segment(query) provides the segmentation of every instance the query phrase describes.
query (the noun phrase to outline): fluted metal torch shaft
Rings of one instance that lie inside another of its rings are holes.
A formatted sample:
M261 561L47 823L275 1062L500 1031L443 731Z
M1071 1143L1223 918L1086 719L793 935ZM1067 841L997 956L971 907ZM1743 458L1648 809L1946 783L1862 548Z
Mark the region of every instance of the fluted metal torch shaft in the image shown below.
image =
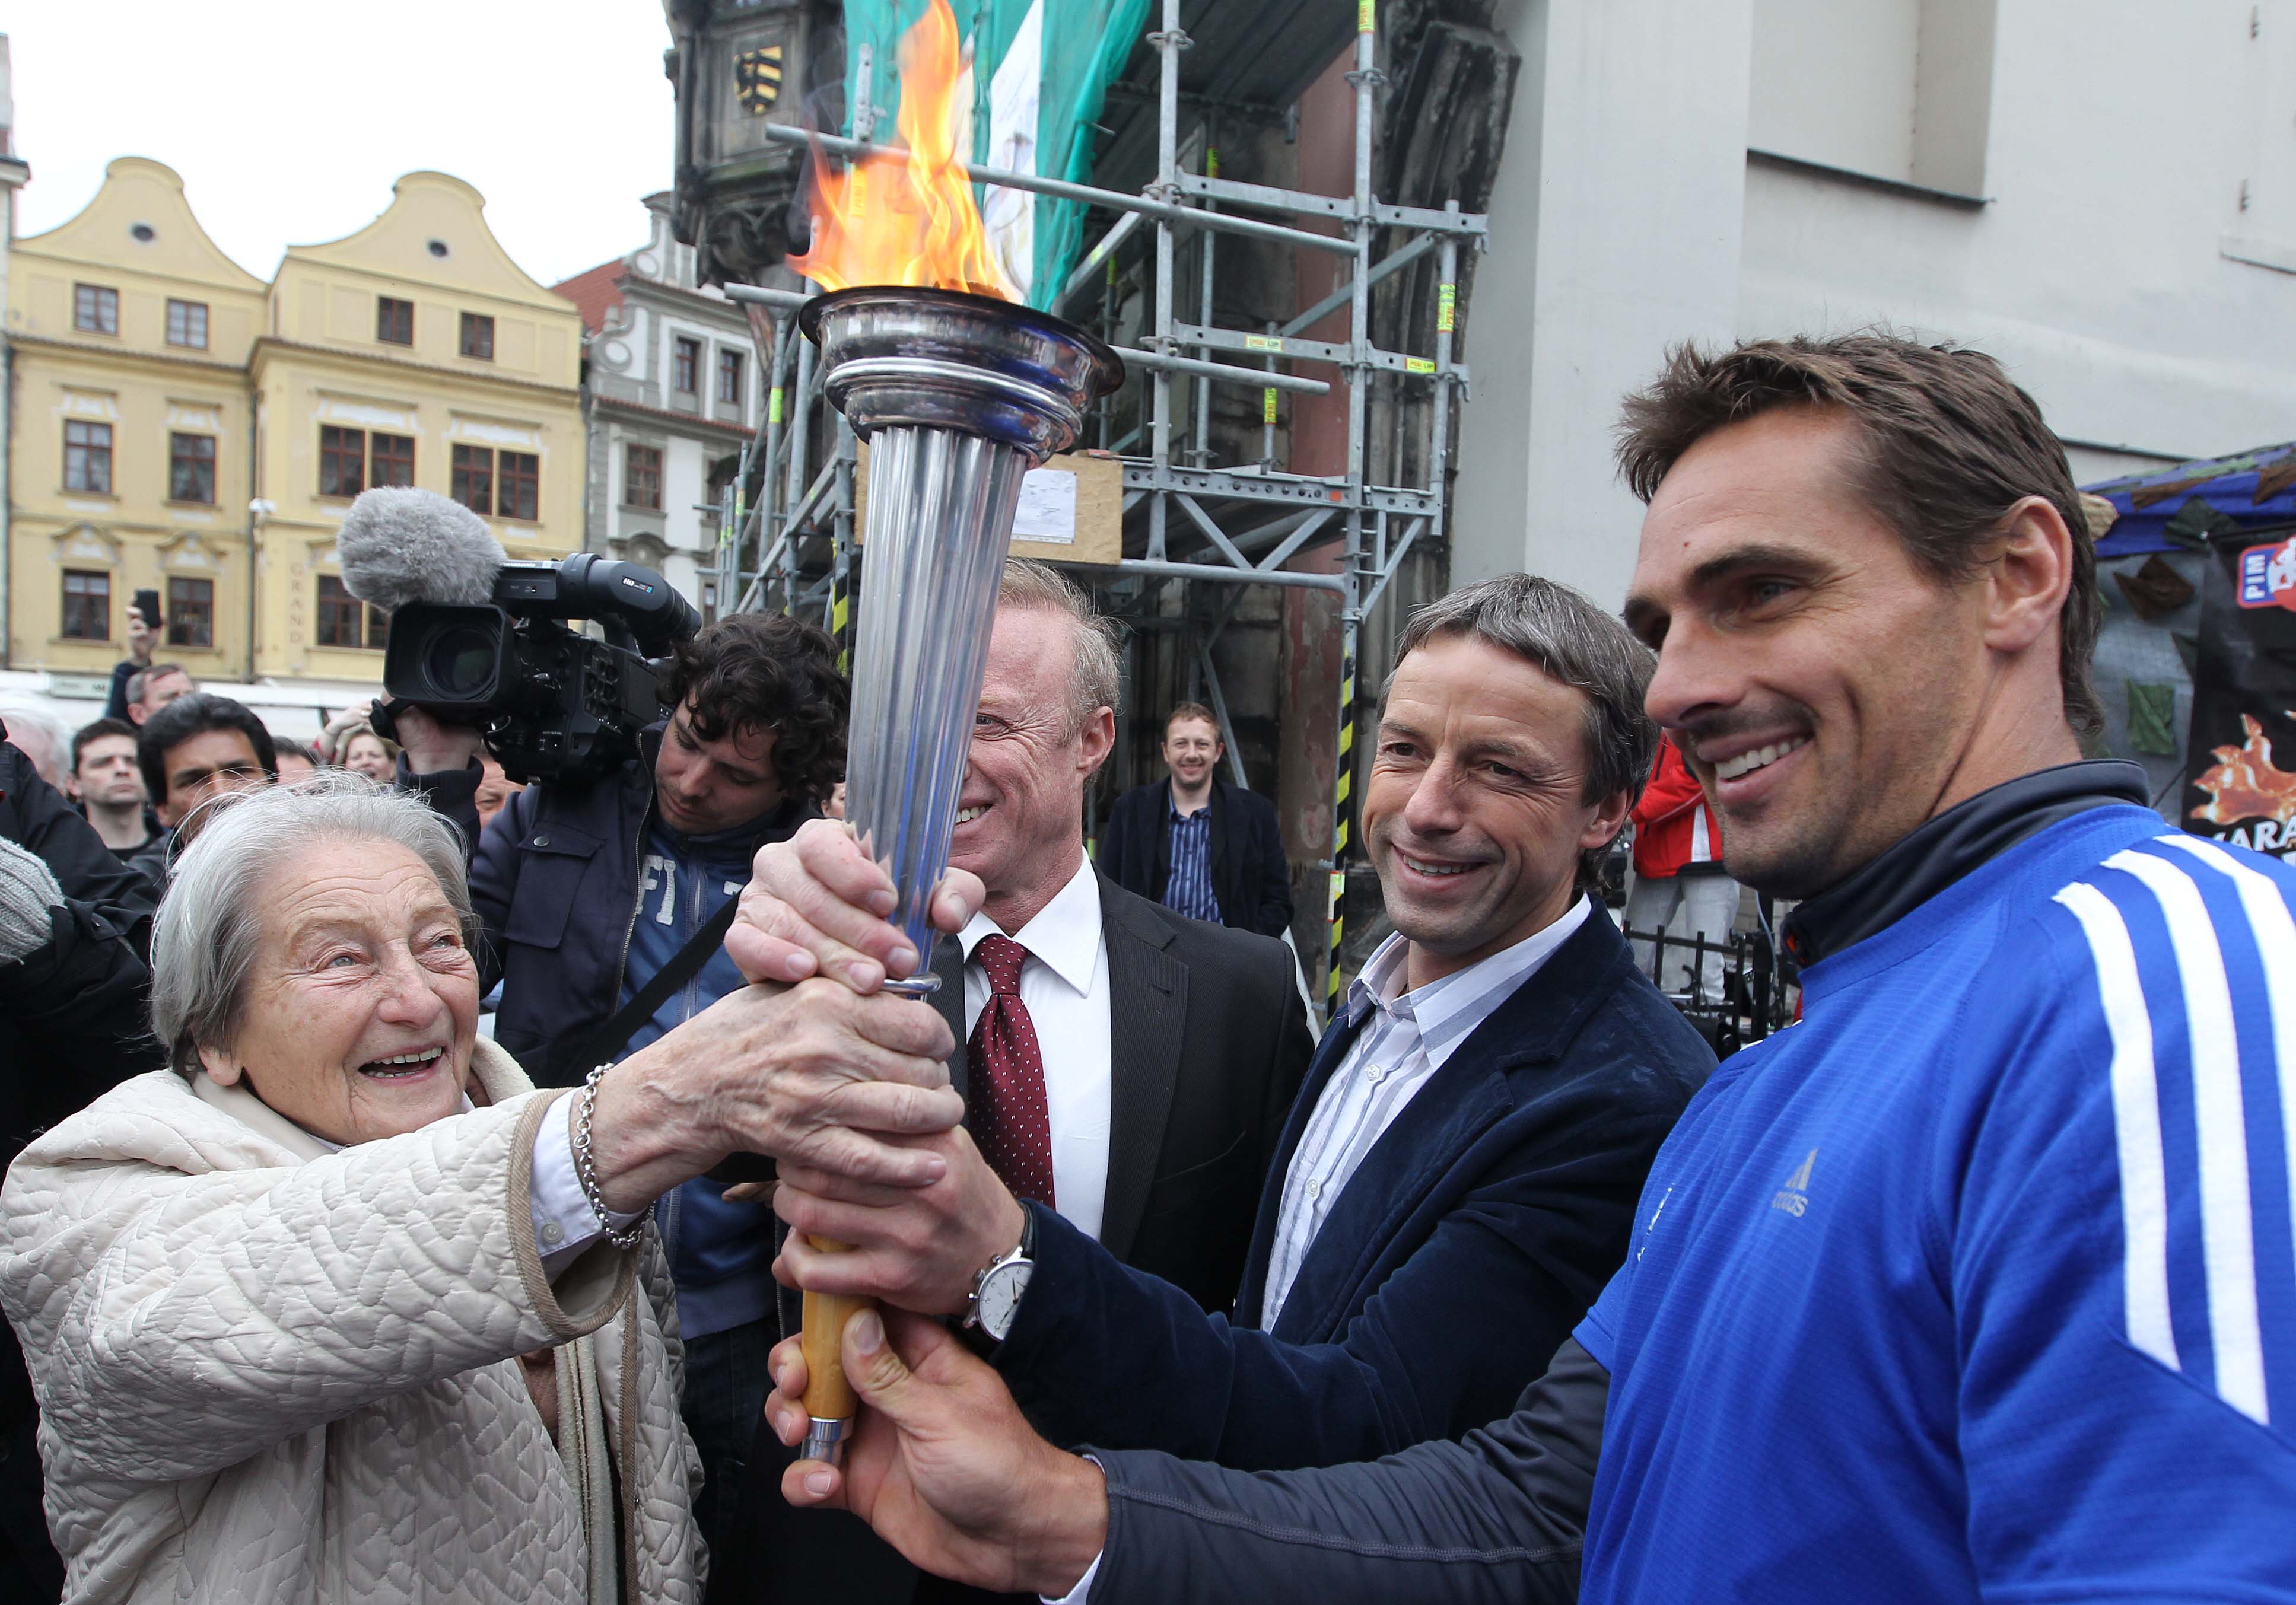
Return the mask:
M931 954L930 897L945 872L1004 564L1025 472L1074 442L1089 404L1122 381L1122 364L1107 346L1058 319L1029 308L955 291L859 287L823 296L804 307L800 325L818 346L827 396L871 446L847 774L847 822L893 879L900 903L894 917L921 956ZM808 1294L805 1317L810 1428L802 1454L836 1460L855 1404L837 1360L843 1325L860 1303ZM923 966L901 989L922 994L935 984Z

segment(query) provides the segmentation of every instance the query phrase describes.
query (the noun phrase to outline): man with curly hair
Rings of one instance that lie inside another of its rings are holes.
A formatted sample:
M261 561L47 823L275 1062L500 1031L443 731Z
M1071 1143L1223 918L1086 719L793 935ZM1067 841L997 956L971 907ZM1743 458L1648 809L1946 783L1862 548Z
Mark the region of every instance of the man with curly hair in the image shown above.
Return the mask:
M400 786L420 791L473 843L470 885L488 937L480 956L485 986L502 985L496 1038L544 1085L578 1085L592 1068L642 1048L746 982L718 942L757 850L810 820L843 772L849 695L832 638L818 627L775 614L744 614L716 621L677 649L666 694L673 716L643 733L637 757L594 783L537 783L520 792L480 831L476 798L485 776L479 732L442 725L412 705L392 709L405 749L398 770ZM704 1177L661 1199L656 1215L672 1265L687 1359L685 1413L709 1476L698 1512L705 1536L717 1544L718 1518L737 1490L768 1381L765 1361L775 1338L771 1215L760 1202L729 1201ZM646 1010L648 985L695 943L709 957Z

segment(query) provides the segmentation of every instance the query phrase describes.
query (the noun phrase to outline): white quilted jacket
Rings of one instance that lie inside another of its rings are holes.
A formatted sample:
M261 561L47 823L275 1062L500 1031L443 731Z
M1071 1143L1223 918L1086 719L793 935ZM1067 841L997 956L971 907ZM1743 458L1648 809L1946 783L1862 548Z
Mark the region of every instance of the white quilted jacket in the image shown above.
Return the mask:
M535 1246L527 1188L534 1133L558 1100L537 1093L509 1057L482 1039L477 1071L490 1104L415 1133L330 1153L250 1096L158 1071L125 1083L24 1150L0 1188L0 1301L20 1337L39 1403L50 1526L69 1566L69 1602L472 1601L699 1605L704 1560L691 1510L701 1471L677 1413L681 1358L666 1267L651 1233L637 1252L596 1244L551 1286ZM559 1344L562 1457L534 1406L516 1355ZM610 1453L619 1486L617 1512L602 1461ZM587 1376L596 1383L586 1411L571 1383Z

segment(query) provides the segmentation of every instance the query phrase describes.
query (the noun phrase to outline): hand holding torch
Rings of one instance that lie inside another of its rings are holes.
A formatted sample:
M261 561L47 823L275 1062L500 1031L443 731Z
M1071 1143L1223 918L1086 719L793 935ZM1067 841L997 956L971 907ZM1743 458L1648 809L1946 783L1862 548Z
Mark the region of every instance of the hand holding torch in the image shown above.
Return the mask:
M819 296L800 313L800 328L818 347L827 397L871 446L847 771L847 823L894 880L899 904L890 917L922 958L932 951L930 899L945 871L1004 565L1025 472L1075 442L1087 405L1122 381L1123 366L1108 346L1057 318L1025 307L956 291L863 286ZM835 1461L856 1407L839 1355L843 1325L867 1300L806 1294L802 1345L808 1366L806 1458ZM887 988L922 997L938 979L926 969ZM815 1239L815 1248L831 1252L842 1246Z

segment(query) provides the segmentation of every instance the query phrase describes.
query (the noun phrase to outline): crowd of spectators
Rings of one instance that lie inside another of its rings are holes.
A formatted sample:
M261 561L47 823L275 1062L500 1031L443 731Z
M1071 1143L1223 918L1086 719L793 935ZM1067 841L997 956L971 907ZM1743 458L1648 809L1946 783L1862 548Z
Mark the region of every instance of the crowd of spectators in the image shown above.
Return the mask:
M2177 1600L2296 1601L2296 1285L2289 1268L2296 870L2162 830L2134 766L2090 758L2097 575L2062 449L2028 397L1979 353L1863 335L1677 352L1624 410L1620 466L1649 512L1625 613L1522 573L1467 585L1409 618L1376 705L1355 821L1391 928L1316 1033L1287 938L1295 907L1276 809L1242 784L1218 711L1188 701L1164 711L1161 777L1118 798L1094 855L1086 828L1123 700L1119 628L1055 569L1007 563L931 942L894 927L890 879L842 817L849 691L828 634L779 614L718 619L674 651L660 720L606 774L520 787L472 730L410 705L342 710L307 745L160 662L141 599L107 716L73 733L33 702L0 703L0 1600L924 1602L1021 1593L1063 1603ZM1638 824L1636 916L1654 932L1726 933L1739 886L1791 900L1806 1018L1720 1065L1668 994L1709 999L1719 977L1637 954L1603 903L1604 860ZM879 1301L844 1326L840 1360L862 1404L849 1432L804 1403L822 1355L796 1337L802 1295Z
M107 714L72 731L46 704L21 695L0 696L7 743L17 749L47 785L75 807L108 849L162 881L176 825L209 798L259 785L298 783L325 769L347 770L387 786L394 782L400 748L374 731L365 706L347 709L328 724L317 742L275 735L254 711L231 698L203 692L178 666L127 663L113 679L122 713ZM482 825L521 789L489 755L477 801Z

